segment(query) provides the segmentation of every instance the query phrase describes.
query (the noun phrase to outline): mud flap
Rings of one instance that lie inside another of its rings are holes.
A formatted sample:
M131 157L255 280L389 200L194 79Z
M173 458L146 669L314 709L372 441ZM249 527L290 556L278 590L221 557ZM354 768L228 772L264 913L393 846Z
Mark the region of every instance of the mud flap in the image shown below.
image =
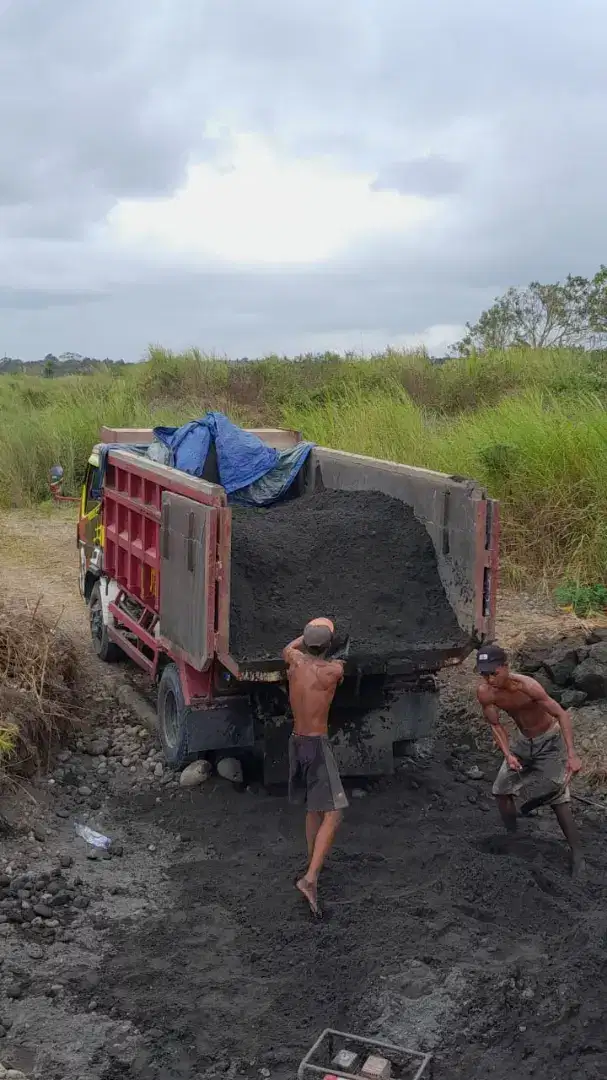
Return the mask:
M188 752L193 755L211 751L235 749L252 750L254 746L254 724L249 699L233 699L229 703L200 709L192 707L187 709L185 718Z

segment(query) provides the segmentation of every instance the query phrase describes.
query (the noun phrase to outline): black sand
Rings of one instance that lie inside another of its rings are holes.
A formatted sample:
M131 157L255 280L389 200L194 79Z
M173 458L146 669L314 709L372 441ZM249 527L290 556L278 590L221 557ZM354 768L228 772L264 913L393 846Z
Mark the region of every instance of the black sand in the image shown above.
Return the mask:
M459 646L465 639L447 598L439 576L433 544L423 524L418 521L409 506L380 492L325 491L265 509L233 509L232 532L230 652L239 660L260 660L279 656L285 645L300 633L307 620L323 615L334 619L338 633L351 635L351 657L403 655L413 648Z

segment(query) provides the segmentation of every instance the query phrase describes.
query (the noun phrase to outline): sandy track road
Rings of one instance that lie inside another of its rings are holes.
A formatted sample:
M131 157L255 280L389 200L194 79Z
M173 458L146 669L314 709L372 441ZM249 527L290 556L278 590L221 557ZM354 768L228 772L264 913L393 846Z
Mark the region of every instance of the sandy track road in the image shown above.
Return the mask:
M581 826L588 855L588 879L579 885L568 878L566 852L549 811L526 823L516 844L504 844L488 793L497 759L476 748L466 732L437 749L430 765L408 763L397 777L354 799L322 885L328 918L314 925L292 884L302 860L301 815L253 783L241 792L217 778L189 793L163 767L151 735L112 701L111 684L126 672L105 670L91 658L90 673L101 694L100 707L92 710L92 731L65 751L52 773L19 797L25 829L0 840L0 1061L41 1080L94 1080L238 1077L292 1080L301 1056L324 1026L334 1025L436 1051L435 1080L604 1080L607 1070L603 988L607 958L607 836L601 815L584 815ZM63 608L63 623L88 650L87 618L77 595L74 527L65 513L42 519L13 514L0 517L0 585L11 593ZM86 823L114 839L114 855L91 860L91 850L75 832L75 822Z

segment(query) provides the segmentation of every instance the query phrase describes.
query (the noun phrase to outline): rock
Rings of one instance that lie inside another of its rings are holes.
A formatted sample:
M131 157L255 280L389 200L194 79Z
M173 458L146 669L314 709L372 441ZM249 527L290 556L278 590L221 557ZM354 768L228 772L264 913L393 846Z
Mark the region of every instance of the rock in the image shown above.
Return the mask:
M227 757L219 760L217 764L217 772L219 776L235 784L243 782L243 773L242 766L239 760L231 757Z
M72 898L68 891L61 891L55 895L50 902L50 906L54 908L65 906L70 903Z
M465 770L465 774L469 779L474 780L481 780L484 778L484 774L480 768L476 764Z
M78 794L83 797L87 797L91 796L92 792L91 788L85 785L83 785L78 788Z
M154 777L158 779L162 778L164 773L164 769L161 762L157 762L154 767Z
M108 850L112 856L122 857L124 852L124 848L123 844L117 841L112 841Z
M351 797L354 799L361 799L367 797L367 793L364 789L358 788L354 788L351 792Z
M548 658L544 660L543 666L548 675L553 683L561 687L565 687L570 683L575 669L578 665L578 656L575 649L564 647L553 652Z
M7 987L5 992L8 999L12 1000L18 1000L22 997L23 993L21 985L17 982L11 982Z
M44 919L53 919L53 911L47 904L43 903L39 903L33 906L34 913Z
M68 869L72 866L74 861L72 856L68 855L61 855L59 860L61 869Z
M35 824L32 829L32 833L35 840L41 843L45 842L47 838L46 829L40 824Z
M209 762L203 759L200 759L193 762L182 771L179 782L181 787L191 788L199 785L206 781L210 776L212 772L212 768Z
M533 675L533 677L546 691L555 701L560 702L560 697L563 690L553 682L544 671L536 671Z
M26 950L29 957L34 960L42 960L45 954L43 949L35 943L31 943L27 945Z
M586 640L589 645L595 644L600 642L607 641L607 627L594 627L588 634Z
M66 819L71 815L68 809L62 808L58 808L55 812L57 817L62 819Z
M585 693L589 699L594 700L607 696L607 666L592 658L588 658L579 665L574 671L573 680L576 689Z
M568 688L562 692L560 703L564 709L579 708L587 699L587 695L584 691Z
M89 747L89 753L91 756L100 757L106 755L110 748L110 740L107 738L101 737L94 740Z
M589 656L588 658L595 661L600 664L607 665L607 641L602 641L592 645L588 651Z

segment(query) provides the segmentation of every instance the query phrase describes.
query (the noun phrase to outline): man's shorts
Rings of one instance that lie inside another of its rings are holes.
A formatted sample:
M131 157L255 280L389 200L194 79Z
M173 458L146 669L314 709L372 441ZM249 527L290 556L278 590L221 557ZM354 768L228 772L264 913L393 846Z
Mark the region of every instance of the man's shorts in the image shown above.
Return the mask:
M560 728L555 728L531 740L519 734L511 744L511 751L519 760L523 767L522 773L510 768L504 760L493 785L493 796L508 795L517 796L529 781L536 778L545 782L545 786L548 791L554 786L554 798L546 802L553 806L570 802L569 787L564 788L566 773L566 749Z
M349 805L327 737L322 736L309 736L292 734L289 743L289 798L292 803L305 806L308 811L327 812L345 809Z

